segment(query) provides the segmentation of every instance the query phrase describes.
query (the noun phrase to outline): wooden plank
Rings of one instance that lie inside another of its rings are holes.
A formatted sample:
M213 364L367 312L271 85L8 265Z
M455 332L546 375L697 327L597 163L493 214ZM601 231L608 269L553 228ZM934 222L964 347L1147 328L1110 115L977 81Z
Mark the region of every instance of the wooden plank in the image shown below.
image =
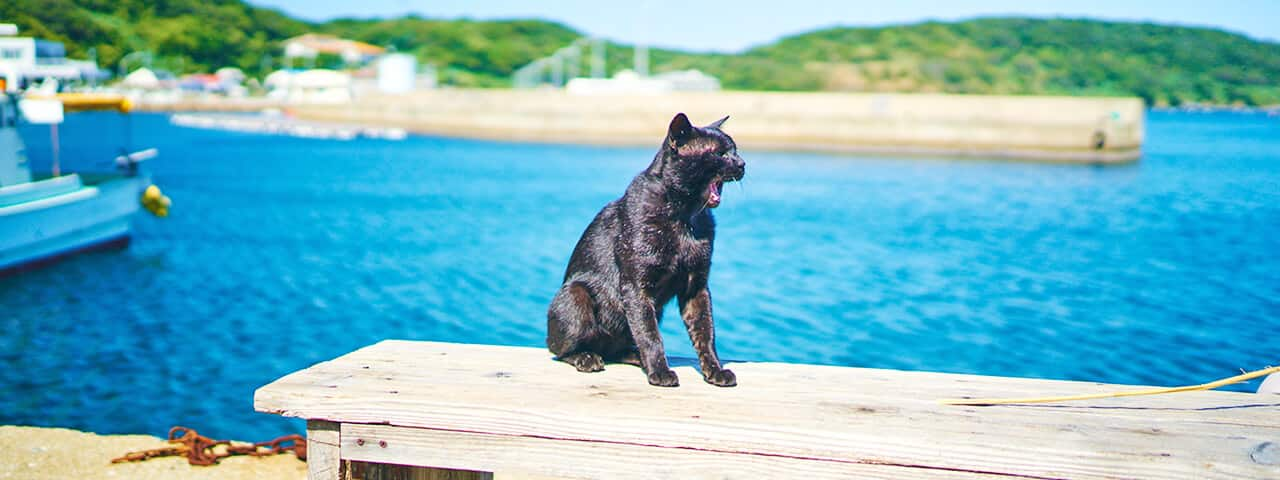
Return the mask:
M416 463L458 469L484 470L498 473L499 478L533 476L571 479L618 478L740 479L777 478L834 478L901 479L919 478L958 479L1008 478L1000 475L932 469L925 466L845 463L785 457L582 441L573 441L380 425L343 424L343 458L363 462L392 463ZM365 443L357 443L356 439L365 439Z
M493 480L493 474L486 472L429 468L387 463L373 463L354 461L350 463L353 473L349 480Z
M388 341L285 377L257 391L257 410L350 423L384 424L510 436L810 459L855 464L895 464L950 471L979 471L1039 478L1109 478L1120 476L1183 478L1280 478L1280 466L1255 462L1250 453L1267 442L1280 443L1280 400L1229 392L1195 392L1156 397L1100 400L1064 405L979 407L942 406L935 400L963 396L1017 396L1086 393L1127 388L1116 385L752 362L732 365L741 382L738 388L721 389L704 384L692 368L677 368L683 386L672 390L650 387L636 368L611 364L605 372L587 375L552 360L542 349Z
M340 439L340 431L337 423L320 420L307 420L307 458L308 480L337 480L341 471L341 464L339 451Z

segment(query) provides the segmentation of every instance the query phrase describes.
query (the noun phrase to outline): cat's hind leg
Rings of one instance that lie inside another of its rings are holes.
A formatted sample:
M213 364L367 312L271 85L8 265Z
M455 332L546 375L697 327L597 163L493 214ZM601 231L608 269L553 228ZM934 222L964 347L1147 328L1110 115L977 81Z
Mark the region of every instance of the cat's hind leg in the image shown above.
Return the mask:
M548 329L547 346L557 359L574 366L579 372L596 372L604 370L603 357L595 351L601 331L595 317L595 308L589 291L583 282L571 282L562 287L554 298L548 311Z

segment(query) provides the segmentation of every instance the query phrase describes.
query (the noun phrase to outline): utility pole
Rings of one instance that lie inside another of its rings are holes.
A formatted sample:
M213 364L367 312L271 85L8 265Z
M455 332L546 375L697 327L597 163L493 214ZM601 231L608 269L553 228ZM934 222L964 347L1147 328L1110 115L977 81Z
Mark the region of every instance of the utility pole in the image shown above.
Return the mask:
M100 72L98 61L98 56L96 47L90 47L87 52L88 61L94 66L94 74L90 81L90 86L96 86Z
M566 79L571 80L578 77L581 63L580 47L576 43L564 49L567 69L566 74Z
M563 71L564 67L562 58L558 55L553 55L551 58L551 83L555 86L561 86L563 81Z
M599 38L595 38L592 42L591 57L592 55L591 67L592 71L591 76L594 78L603 78L606 76L605 49L605 42Z
M634 59L634 68L637 74L642 77L648 77L649 73L649 54L647 46L638 44L635 48Z

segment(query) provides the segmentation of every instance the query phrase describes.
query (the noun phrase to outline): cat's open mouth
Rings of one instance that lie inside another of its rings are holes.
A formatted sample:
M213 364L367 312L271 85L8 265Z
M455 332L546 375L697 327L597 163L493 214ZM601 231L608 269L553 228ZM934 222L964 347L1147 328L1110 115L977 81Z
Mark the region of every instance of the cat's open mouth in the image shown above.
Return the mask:
M706 206L709 208L715 208L721 203L721 193L723 186L723 181L718 179L713 181L708 185Z
M709 208L715 208L720 204L722 197L723 185L727 182L733 182L742 180L745 172L741 166L736 169L731 169L718 175L709 183L705 197L707 198L706 205Z
M710 182L707 188L706 195L706 207L710 208L714 208L721 204L723 187L724 183L729 182L737 181L741 179L741 175L726 177L721 176L717 177Z

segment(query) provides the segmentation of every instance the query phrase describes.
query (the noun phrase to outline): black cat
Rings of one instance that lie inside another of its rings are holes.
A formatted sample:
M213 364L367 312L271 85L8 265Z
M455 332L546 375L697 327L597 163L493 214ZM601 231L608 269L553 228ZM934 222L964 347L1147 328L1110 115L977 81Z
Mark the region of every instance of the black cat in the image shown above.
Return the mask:
M707 287L715 225L710 209L720 205L723 183L742 179L746 165L737 153L734 141L720 129L728 116L703 128L694 127L682 112L671 120L666 138L650 166L633 179L623 196L605 206L589 225L574 249L561 287L549 306L547 346L558 358L584 372L602 371L606 361L639 365L653 386L678 386L678 376L669 368L658 326L664 306L675 296L706 381L716 386L736 386L736 375L722 367L715 348L711 301Z

